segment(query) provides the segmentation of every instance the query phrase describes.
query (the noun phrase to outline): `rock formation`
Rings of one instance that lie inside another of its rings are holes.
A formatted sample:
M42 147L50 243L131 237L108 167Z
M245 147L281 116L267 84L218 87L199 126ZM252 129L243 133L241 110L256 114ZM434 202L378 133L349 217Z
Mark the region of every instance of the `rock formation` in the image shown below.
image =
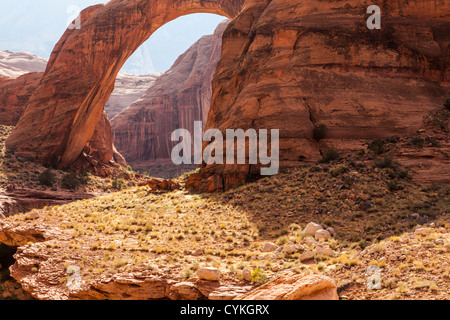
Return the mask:
M114 90L104 108L110 121L118 114L128 107L142 96L161 74L162 73L158 73L140 76L123 73L119 73L116 79Z
M25 112L7 142L7 147L21 155L37 159L42 162L48 162L54 155L58 156L60 168L71 166L80 156L94 133L95 127L102 117L103 108L113 90L115 78L123 65L133 52L162 25L180 16L197 12L214 13L233 18L241 11L244 0L212 1L185 1L181 0L161 1L146 0L132 1L113 0L104 5L102 4L90 7L81 12L81 29L68 29L55 47L42 80L31 99Z
M172 68L163 75L147 90L143 96L111 121L115 138L114 142L119 152L132 164L137 161L160 159L170 159L172 149L175 143L171 142L171 135L174 130L181 128L194 132L194 121L202 121L206 123L207 115L209 111L211 98L211 82L221 51L221 39L228 22L223 22L218 27L214 34L203 37L178 58Z
M0 124L3 125L13 126L17 124L25 109L30 97L39 83L43 75L43 72L35 72L22 75L17 78L0 77Z
M5 77L16 78L20 76L28 73L37 72L42 72L46 70L47 60L33 54L26 52L16 52L4 51L0 50L0 77L4 76Z
M55 154L59 156L61 168L69 166L80 157L102 115L103 107L112 91L115 77L126 60L159 26L181 15L197 12L217 13L235 19L224 32L222 54L213 82L212 104L206 128L280 129L280 164L284 167L316 162L328 148L334 147L342 151L359 149L365 141L379 137L408 134L420 128L425 115L441 106L450 93L449 76L450 51L449 47L450 5L448 1L417 0L365 1L354 0L344 1L319 0L296 2L287 0L171 1L156 1L142 0L130 2L114 0L107 4L90 7L82 12L82 29L68 30L56 46L43 79L31 99L26 111L8 140L6 146L22 155L46 162ZM257 165L203 166L200 176L193 176L190 186L211 191L230 188L260 171ZM366 27L367 7L374 4L382 9L382 30L370 30ZM326 137L318 141L313 138L313 128L320 124L327 125Z
M325 276L317 275L311 275L297 274L291 271L288 271L270 282L249 292L237 297L236 300L339 300L336 285L333 280Z
M39 85L39 84L45 72L30 72L34 70L45 70L46 60L31 54L22 52L18 53L12 53L8 51L0 51L0 74L7 74L13 71L12 75L17 75L17 78L5 77L0 77L0 125L15 126L24 112L31 96ZM102 114L101 120L97 124L92 138L83 151L79 158L72 165L72 169L79 169L83 167L91 167L98 174L105 174L105 165L109 165L111 160L121 165L125 166L127 161L117 152L113 144L111 126L106 114ZM117 79L120 83L117 89L110 99L108 106L112 112L128 101L134 101L140 94L143 90L142 87L152 82L158 75L144 76L129 76L121 74ZM141 80L145 83L136 83ZM136 87L131 90L130 87ZM121 98L117 97L122 94Z
M440 108L450 92L450 3L424 0L408 1L373 1L369 3L358 1L304 1L297 3L287 0L247 1L244 11L232 21L223 38L223 51L213 82L213 97L206 129L217 128L223 132L228 128L280 129L280 166L287 167L319 161L328 148L333 147L341 152L360 149L364 143L375 138L409 134L424 126L423 119L430 111ZM191 176L189 187L210 191L226 189L243 182L250 176L259 174L259 166L211 165L202 167L202 174ZM366 8L372 4L378 4L382 11L382 30L369 30L366 26ZM325 138L317 142L313 135L314 128L322 123L327 126Z

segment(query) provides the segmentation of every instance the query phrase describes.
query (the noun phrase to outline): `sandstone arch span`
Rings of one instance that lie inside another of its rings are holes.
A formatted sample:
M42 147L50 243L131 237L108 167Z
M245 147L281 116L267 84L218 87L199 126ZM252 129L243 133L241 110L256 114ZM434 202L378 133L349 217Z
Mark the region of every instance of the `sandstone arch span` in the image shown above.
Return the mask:
M68 29L55 47L42 80L31 99L23 115L7 142L7 147L20 155L33 158L45 163L57 155L60 168L69 167L78 159L93 136L97 123L107 120L103 113L103 107L114 88L115 78L123 65L136 49L152 35L162 25L183 15L194 13L215 13L231 18L236 17L242 9L244 0L113 0L106 4L89 7L81 13L81 29Z

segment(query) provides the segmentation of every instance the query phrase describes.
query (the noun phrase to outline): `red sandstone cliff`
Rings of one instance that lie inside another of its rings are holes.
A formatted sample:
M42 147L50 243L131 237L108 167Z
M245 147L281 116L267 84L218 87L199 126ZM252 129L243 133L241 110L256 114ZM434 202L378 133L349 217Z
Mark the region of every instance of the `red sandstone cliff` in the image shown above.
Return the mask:
M139 100L112 119L112 123L115 144L120 153L132 164L136 161L161 159L169 159L174 145L171 141L171 134L175 129L182 128L194 132L194 121L202 121L206 123L207 115L209 111L211 98L211 81L221 53L221 37L229 21L220 24L213 35L204 36L179 57L171 69L161 76L145 93Z
M327 1L317 0L296 2L288 0L247 0L244 11L232 21L223 38L223 52L214 77L212 103L206 128L218 128L223 132L228 128L280 129L280 163L283 168L319 161L328 148L333 147L342 152L362 148L363 144L375 138L410 134L424 126L423 118L431 111L441 108L446 98L450 97L450 4L446 1L371 1ZM203 167L201 177L210 181L199 188L210 190L226 189L243 182L251 175L259 175L259 166L212 165ZM369 30L366 26L366 9L371 4L380 4L382 12L382 30ZM327 125L325 139L317 142L313 136L314 127L320 124ZM447 161L440 169L444 175L450 169L450 165Z
M43 72L36 72L34 73L28 73L16 78L0 77L0 124L3 125L13 126L17 123L26 107L27 104L30 97L42 78Z

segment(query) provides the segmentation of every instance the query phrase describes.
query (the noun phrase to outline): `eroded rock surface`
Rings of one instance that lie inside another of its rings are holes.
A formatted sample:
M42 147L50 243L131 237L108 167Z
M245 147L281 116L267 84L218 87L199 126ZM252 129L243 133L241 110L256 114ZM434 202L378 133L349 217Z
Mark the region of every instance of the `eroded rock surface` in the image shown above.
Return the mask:
M363 15L370 3L358 1L305 1L274 0L270 1L248 1L243 12L231 22L223 38L223 51L213 82L213 98L206 129L217 128L224 132L228 128L280 129L280 165L284 167L318 162L329 148L333 147L342 153L362 148L364 143L379 137L401 136L414 132L423 126L423 118L431 111L440 108L450 95L450 33L450 3L424 0L408 1L371 1L382 8L382 30L369 30L366 26L367 15ZM191 187L209 191L227 189L245 181L248 176L259 175L259 166L211 165L203 168L201 177L192 176ZM314 128L321 124L326 125L325 137L319 141L313 136Z
M319 275L310 275L298 274L292 271L288 271L266 284L252 291L237 297L236 300L339 300L337 292L337 288L333 280L325 276Z

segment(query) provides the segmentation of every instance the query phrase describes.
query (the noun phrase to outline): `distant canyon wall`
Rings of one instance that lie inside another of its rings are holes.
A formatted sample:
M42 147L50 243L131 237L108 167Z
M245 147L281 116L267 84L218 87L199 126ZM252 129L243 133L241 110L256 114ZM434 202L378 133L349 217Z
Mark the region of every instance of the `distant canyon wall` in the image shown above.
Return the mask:
M172 148L176 143L171 142L171 135L174 130L181 128L194 132L194 121L201 121L205 124L210 107L212 92L211 83L221 52L221 37L230 21L225 21L219 25L213 35L204 36L179 57L170 70L157 79L141 98L111 120L114 134L114 141L118 150L130 163L163 159L170 159Z

